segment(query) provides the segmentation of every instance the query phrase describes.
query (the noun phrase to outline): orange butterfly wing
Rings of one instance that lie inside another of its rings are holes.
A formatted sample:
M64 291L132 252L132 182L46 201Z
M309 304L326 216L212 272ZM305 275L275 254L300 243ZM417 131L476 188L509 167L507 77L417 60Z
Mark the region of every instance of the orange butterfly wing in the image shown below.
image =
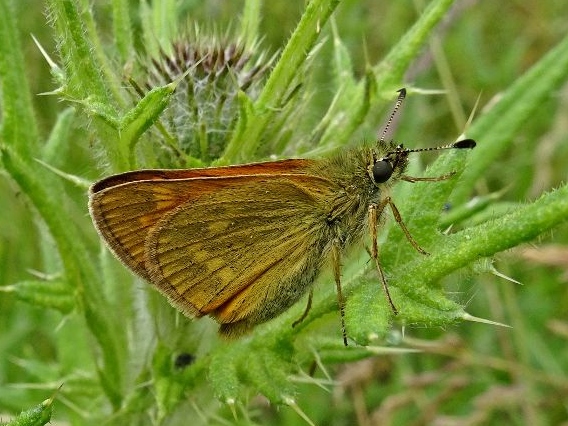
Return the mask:
M92 185L89 192L89 210L98 231L121 261L145 280L152 280L145 268L145 260L144 243L149 232L162 217L179 205L193 200L209 192L215 191L224 186L235 184L257 174L300 173L311 164L310 160L291 159L279 161L213 168L178 170L144 170L128 172L111 176Z
M118 257L135 272L155 285L177 307L187 314L199 316L210 314L222 324L221 333L240 334L256 324L272 318L293 304L312 283L325 258L332 240L326 221L329 201L337 189L326 179L308 174L311 160L285 160L281 161L219 168L182 170L143 170L112 176L93 185L90 194L90 210L98 230Z

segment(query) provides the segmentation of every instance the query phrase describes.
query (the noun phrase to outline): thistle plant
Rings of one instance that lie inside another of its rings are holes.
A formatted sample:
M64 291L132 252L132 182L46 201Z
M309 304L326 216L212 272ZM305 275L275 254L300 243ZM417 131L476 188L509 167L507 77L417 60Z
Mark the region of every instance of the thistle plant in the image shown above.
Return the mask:
M228 34L222 36L215 34L207 35L197 28L192 35L182 34L166 50L161 48L157 57L148 58L144 57L140 58L141 65L139 73L146 91L173 83L177 85L165 111L161 116L156 131L151 133L158 138L152 138L150 143L160 146L155 142L161 140L169 155L170 161L166 161L165 166L173 166L184 167L209 164L220 157L237 121L239 109L238 98L239 92L253 100L258 96L260 87L271 64L271 60L261 53L257 42L247 47L244 42ZM132 79L131 81L138 89L137 95L143 97L144 93Z
M276 424L331 423L331 418L353 424L367 401L368 421L429 422L449 412L460 419L485 418L488 424L500 424L500 413L483 398L506 386L513 402L504 409L508 418L529 418L543 424L562 420L565 361L554 355L563 347L562 328L566 290L549 270L522 269L524 285L513 298L515 286L502 290L487 277L510 275L496 269L494 258L525 243L554 238L561 246L568 214L568 190L559 171L568 152L558 143L549 163L532 166L530 154L554 138L567 107L560 101L568 70L568 38L564 37L511 80L490 103L487 93L469 124L438 125L457 139L461 132L479 143L474 151L442 154L425 170L413 162L411 174L436 176L455 170L455 178L439 183L400 184L392 195L411 234L431 255L418 255L390 218L380 233L380 257L400 314L394 322L364 244L344 259L342 280L346 293L346 319L352 346L343 347L332 274L323 274L318 281L312 309L300 325L291 327L305 307L302 303L238 341L219 341L213 321L186 319L143 282L131 276L102 245L87 216L85 191L90 183L107 174L139 168L189 167L232 164L289 156L316 157L348 145L375 140L381 117L401 86L409 89L406 111L394 137L406 145L436 143L424 126L424 111L439 113L438 98L418 96L427 91L405 77L429 43L442 78L422 84L444 88L452 106L477 78L462 81L456 90L439 50L437 27L444 18L455 19L452 0L432 0L376 61L353 53L352 36L342 30L359 26L356 18L337 9L349 6L335 0L314 0L307 3L288 40L271 50L259 25L263 14L256 1L246 1L231 31L186 30L177 2L136 5L116 0L105 13L112 14L112 37L103 37L103 21L84 1L48 0L46 9L52 32L37 39L53 78L41 90L57 100L58 113L47 134L37 115L46 113L34 104L19 31L16 1L1 0L0 7L0 76L2 89L0 151L4 198L11 200L2 223L2 327L2 349L8 356L0 364L0 381L12 384L0 389L0 407L15 415L25 407L41 407L37 418L20 416L18 425L63 418L73 424L171 424L200 416L203 424L239 421ZM454 29L461 32L459 54L446 49L461 74L493 75L488 64L483 68L473 56L464 61L476 19ZM528 202L529 179L519 169L536 175L543 166L550 171L546 190ZM553 407L543 414L522 389ZM288 407L265 414L259 411L266 403ZM458 338L455 329L469 321L470 331ZM482 286L489 309L474 295ZM475 322L514 324L513 330ZM478 394L473 409L466 388ZM416 409L414 391L427 403ZM513 47L505 59L506 64L516 59ZM425 386L431 366L436 379ZM34 230L10 233L8 228ZM424 354L401 356L421 349Z

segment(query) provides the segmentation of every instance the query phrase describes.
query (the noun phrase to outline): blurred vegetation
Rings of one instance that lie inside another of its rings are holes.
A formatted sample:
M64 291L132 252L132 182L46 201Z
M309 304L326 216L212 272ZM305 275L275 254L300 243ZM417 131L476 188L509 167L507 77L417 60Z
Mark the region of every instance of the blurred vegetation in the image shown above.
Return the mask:
M566 174L568 159L568 3L553 0L516 2L446 1L311 1L312 16L305 2L231 2L167 1L151 5L138 1L88 2L83 0L17 1L0 0L0 93L2 97L0 151L0 422L38 406L43 420L19 418L20 424L44 424L48 407L53 424L183 424L189 417L196 424L287 424L535 425L568 424L568 259ZM219 342L212 320L187 320L115 260L102 245L88 216L86 183L132 167L176 167L261 160L274 157L322 155L340 146L373 141L392 105L396 90L404 85L410 91L391 137L409 147L433 146L456 140L462 132L478 141L478 147L467 155L423 155L411 165L414 175L422 175L422 164L439 157L430 172L464 169L459 181L421 186L402 183L393 196L412 234L432 252L430 259L420 259L396 229L389 231L381 251L395 298L402 304L401 314L410 324L392 320L374 271L366 271L366 251L343 262L349 332L362 344L343 348L332 276L326 271L318 281L313 313L294 331L289 326L304 310L304 303L240 341ZM229 120L224 151L200 157L180 143L168 118L179 95L147 77L152 61L182 35L200 40L202 34L236 35L254 52L249 66L264 62L269 67L252 89L233 92L235 121ZM510 329L466 320L468 315L508 324ZM437 222L444 231L457 222L447 239L432 231ZM50 68L30 34L54 61ZM289 64L271 56L290 53ZM313 20L305 29L297 28L300 19ZM440 219L439 210L445 201L448 212ZM369 328L378 330L375 341L369 337ZM476 111L470 128L466 123L472 110Z

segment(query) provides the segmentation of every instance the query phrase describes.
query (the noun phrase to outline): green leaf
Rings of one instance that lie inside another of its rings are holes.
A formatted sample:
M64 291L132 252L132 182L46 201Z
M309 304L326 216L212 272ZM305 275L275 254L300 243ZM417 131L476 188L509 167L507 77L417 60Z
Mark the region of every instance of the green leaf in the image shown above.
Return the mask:
M484 171L492 167L498 166L500 159L513 142L515 136L537 110L541 108L544 101L552 96L555 90L559 89L568 80L568 35L560 43L516 81L501 95L491 109L478 117L468 131L468 136L477 140L479 144L469 158L462 177L463 185L455 191L451 199L452 203L461 203L466 200L472 187L479 178L483 176ZM522 148L527 150L532 148L527 146Z
M52 397L27 410L21 412L17 417L10 421L2 424L6 426L42 426L47 424L50 422L53 410L53 403L54 397Z
M66 282L62 280L41 281L37 280L30 280L26 281L22 281L10 286L0 287L0 291L14 293L21 300L34 305L55 309L65 314L71 312L75 306L74 296L72 290Z

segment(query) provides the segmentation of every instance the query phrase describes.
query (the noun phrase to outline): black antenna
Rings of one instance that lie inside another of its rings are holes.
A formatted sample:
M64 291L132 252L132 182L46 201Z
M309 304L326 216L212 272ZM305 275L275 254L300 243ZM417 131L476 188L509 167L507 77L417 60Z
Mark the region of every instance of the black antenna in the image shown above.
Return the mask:
M378 143L380 144L385 142L385 140L387 133L394 118L402 103L406 96L406 89L404 88L400 88L402 89L398 90L399 95L393 110L389 118L379 139Z
M401 149L394 152L406 152L404 153L421 152L438 150L453 149L471 149L476 146L476 142L472 139L464 139L454 143L436 147L431 147L412 149Z
M465 139L454 143L436 147L421 148L413 149L404 149L400 145L394 153L406 153L451 149L471 149L476 146L476 142L471 139ZM393 110L390 115L378 142L380 144L385 142L385 139L390 126L402 103L406 96L406 88L401 88L398 92L399 94Z

